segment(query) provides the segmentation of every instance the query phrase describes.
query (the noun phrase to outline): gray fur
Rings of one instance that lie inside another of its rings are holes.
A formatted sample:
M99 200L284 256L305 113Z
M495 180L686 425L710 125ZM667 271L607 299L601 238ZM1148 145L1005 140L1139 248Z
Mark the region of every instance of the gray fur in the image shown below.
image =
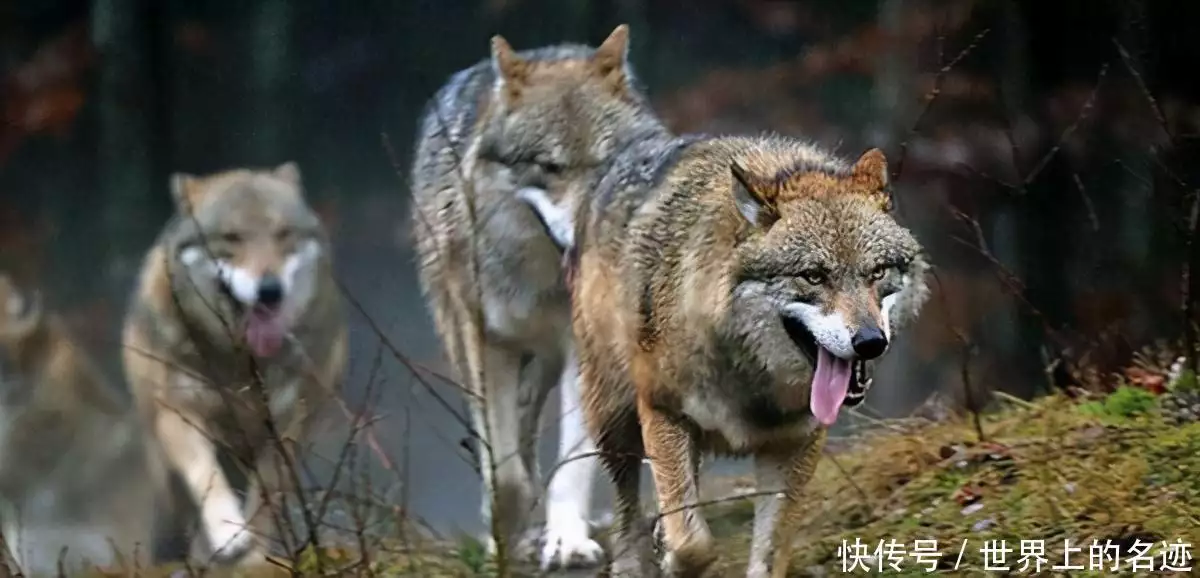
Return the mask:
M573 214L577 200L588 198L597 167L641 137L666 133L640 91L622 50L622 65L605 79L567 71L541 85L531 80L527 95L511 103L504 95L511 85L497 82L498 67L489 58L453 75L429 102L420 125L411 173L412 219L420 282L447 356L462 384L471 391L474 428L487 447L494 448L495 483L487 451L478 451L485 489L483 518L492 521L491 497L495 491L500 532L511 539L525 531L533 500L537 419L542 403L556 382L573 378L571 345L569 300L561 264L561 248L548 234L529 200L516 192L530 186L545 191L545 204ZM515 53L518 58L542 70L568 70L570 66L555 66L592 59L598 52L587 46L564 44ZM547 514L550 539L555 531L555 484L552 479ZM558 470L555 479L569 475L570 464ZM624 88L618 90L612 79L621 77ZM543 566L553 553L543 552ZM592 459L570 462L583 466Z
M25 297L26 308L15 307L0 313L0 524L7 550L24 576L60 576L60 567L71 575L100 567L111 570L161 562L156 549L174 528L160 453L128 398L97 369L90 357L74 343L60 318L42 308L39 299ZM0 273L0 303L21 301L7 277Z

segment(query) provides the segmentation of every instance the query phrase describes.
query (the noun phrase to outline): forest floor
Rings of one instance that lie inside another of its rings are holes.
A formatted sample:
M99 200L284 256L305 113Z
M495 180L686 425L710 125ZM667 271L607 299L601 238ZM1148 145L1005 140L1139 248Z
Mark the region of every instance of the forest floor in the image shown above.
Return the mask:
M1073 576L1147 575L1200 575L1200 566L1173 554L1177 540L1188 545L1200 543L1200 421L1178 425L1147 391L1126 386L1105 397L1077 398L1055 395L1029 402L999 397L998 408L975 421L971 415L940 422L917 419L879 421L842 450L827 453L809 487L813 506L804 513L790 576L825 576L844 573L915 576L931 573L960 576L1008 575ZM476 541L410 546L408 555L376 552L367 557L375 575L445 577L493 576L494 572ZM751 501L717 499L754 490L751 480L725 479L706 484L703 499L721 502L704 510L719 543L720 557L714 576L744 576L753 512ZM364 575L360 553L330 548L320 556L325 575ZM318 576L316 556L302 557L298 574ZM1092 562L1094 553L1106 546L1109 557L1102 568ZM1176 572L1162 566L1170 562L1197 570ZM1006 553L983 559L988 544ZM594 576L594 572L552 573L556 576ZM537 576L533 568L521 568L515 576Z

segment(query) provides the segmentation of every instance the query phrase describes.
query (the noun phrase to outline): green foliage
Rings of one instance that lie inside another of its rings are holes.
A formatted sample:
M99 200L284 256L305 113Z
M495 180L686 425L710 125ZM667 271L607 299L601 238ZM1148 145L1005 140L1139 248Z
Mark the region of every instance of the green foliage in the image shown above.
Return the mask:
M1103 418L1111 418L1126 419L1150 413L1156 405L1156 396L1145 389L1123 385L1102 400L1089 402L1080 405L1078 410L1085 414Z
M460 541L456 550L456 556L460 562L472 572L476 574L484 574L487 568L489 561L486 548L481 542L469 537L464 537Z
M1045 539L1047 559L1062 560L1064 539L1076 544L1150 536L1155 541L1180 539L1194 544L1200 537L1195 524L1200 512L1200 421L1179 427L1165 421L1155 407L1157 396L1135 387L1125 387L1085 408L1066 396L1052 396L1017 405L984 417L986 441L980 442L969 419L939 423L893 423L836 458L838 465L824 459L806 490L812 502L800 521L791 575L834 574L841 568L841 541L860 539L871 548L892 538L909 548L917 540L935 539L942 554L953 564L964 539L969 540L957 576L995 576L984 568L979 546L986 540L1005 540L1012 548L1025 539ZM743 572L749 545L750 503L731 503L708 516L717 536L722 576ZM908 559L900 572L883 572L891 576L928 575ZM1071 576L1099 576L1108 574L1071 571ZM725 515L739 524L723 523Z
M1189 369L1185 369L1180 374L1177 380L1172 385L1172 391L1182 393L1195 393L1200 392L1200 382L1198 382L1196 373Z

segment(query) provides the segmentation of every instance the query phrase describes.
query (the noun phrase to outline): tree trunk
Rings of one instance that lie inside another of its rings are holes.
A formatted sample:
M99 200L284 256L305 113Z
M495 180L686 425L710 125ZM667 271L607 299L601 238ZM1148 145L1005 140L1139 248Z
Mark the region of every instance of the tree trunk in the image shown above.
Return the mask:
M151 2L147 0L98 0L92 4L90 38L100 58L95 88L96 188L98 204L85 203L97 210L100 219L81 218L80 228L98 227L93 236L77 229L72 232L73 236L105 240L90 247L81 243L80 251L94 250L109 267L107 274L122 280L137 265L149 223L156 222L154 195L158 162L154 140L155 127L159 120L153 59L156 49L153 31L158 24L152 21Z
M242 151L237 164L270 166L294 157L298 152L293 145L294 122L300 122L296 114L293 83L296 71L293 60L294 28L294 8L289 0L260 0L251 4L249 15L249 33L246 42L248 48L249 64L244 69L247 94L238 131L242 133L238 141Z

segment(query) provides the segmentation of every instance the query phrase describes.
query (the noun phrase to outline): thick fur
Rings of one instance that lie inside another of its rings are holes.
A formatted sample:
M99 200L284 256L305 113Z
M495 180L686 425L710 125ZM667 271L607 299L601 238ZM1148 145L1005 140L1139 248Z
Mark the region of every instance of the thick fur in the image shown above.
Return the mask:
M183 479L198 512L201 542L218 562L262 563L266 545L256 535L276 536L279 493L298 475L290 468L296 444L341 380L347 357L347 328L332 271L330 242L321 223L304 199L299 169L291 162L270 170L233 170L206 176L174 175L170 184L177 211L147 256L125 321L123 361L134 395L162 443L171 466ZM243 326L256 298L260 300L269 279L278 279L279 317L288 330L277 353L266 357L251 355ZM245 505L236 494L245 487Z
M45 311L38 296L20 291L8 276L0 274L0 518L4 541L23 574L31 576L59 576L61 567L69 576L95 568L130 571L153 560L160 529L167 530L171 515L166 472L160 451L144 430L139 414L126 397L104 377L86 353L74 343L58 316Z
M666 133L638 90L626 58L628 29L622 24L598 47L559 45L515 53L501 37L492 38L492 57L454 75L430 102L421 125L411 177L414 229L420 281L448 359L469 392L474 428L481 441L478 453L484 484L483 517L508 546L527 528L534 498L535 438L541 405L555 383L561 384L560 466L550 482L547 504L547 531L541 557L543 567L597 563L603 553L588 534L587 517L595 465L578 406L576 364L571 341L569 307L560 267L560 236L569 234L570 224L562 219L587 192L599 166L631 141ZM542 203L559 211L558 218L541 223L529 203Z
M789 138L769 137L686 137L646 141L615 162L589 203L578 211L572 251L574 330L579 350L582 394L587 422L618 490L618 546L626 555L616 561L615 575L636 576L653 573L637 514L639 457L648 456L657 492L665 554L659 567L670 576L701 576L713 561L712 537L699 511L687 506L697 500L697 464L701 453L753 456L760 489L780 492L757 503L748 577L785 576L792 528L802 508L802 491L817 462L826 434L808 408L814 363L785 326L785 319L804 324L820 345L851 359L850 336L866 328L881 329L888 340L914 319L926 297L926 263L916 239L888 215L886 165L882 153L873 149L852 165L812 145Z

